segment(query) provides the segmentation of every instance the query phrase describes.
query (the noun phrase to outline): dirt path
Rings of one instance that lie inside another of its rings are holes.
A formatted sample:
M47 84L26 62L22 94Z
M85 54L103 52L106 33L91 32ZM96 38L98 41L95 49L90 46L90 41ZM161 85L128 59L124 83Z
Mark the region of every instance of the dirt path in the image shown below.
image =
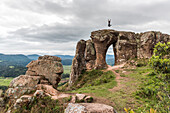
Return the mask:
M124 87L126 86L123 84L121 84L121 82L125 82L129 80L128 79L127 77L121 77L120 74L115 72L115 70L122 70L124 69L120 69L126 64L120 64L122 65L118 65L111 67L110 65L109 68L106 70L109 70L113 72L116 76L116 78L115 78L117 82L117 86L112 88L113 89L109 89L109 91L114 91L112 92L117 91L123 88Z

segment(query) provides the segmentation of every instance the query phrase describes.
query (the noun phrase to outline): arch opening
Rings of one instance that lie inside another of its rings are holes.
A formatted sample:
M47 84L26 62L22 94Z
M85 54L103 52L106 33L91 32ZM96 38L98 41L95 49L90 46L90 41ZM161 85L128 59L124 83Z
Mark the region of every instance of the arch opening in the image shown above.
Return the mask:
M115 64L115 52L113 48L113 43L112 46L111 44L107 50L106 55L105 61L106 60L107 65L114 66Z

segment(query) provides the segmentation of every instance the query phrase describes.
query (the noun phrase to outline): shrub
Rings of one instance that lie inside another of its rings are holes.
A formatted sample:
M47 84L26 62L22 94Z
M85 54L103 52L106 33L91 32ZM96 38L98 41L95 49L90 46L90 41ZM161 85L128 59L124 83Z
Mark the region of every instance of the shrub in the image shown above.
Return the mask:
M170 42L166 43L168 44L163 43L163 44L159 42L155 47L154 49L154 53L150 60L149 59L149 64L154 70L154 72L152 72L147 75L149 79L146 80L148 81L145 81L143 86L141 87L139 91L136 92L137 95L139 95L144 98L148 98L149 100L147 105L145 106L144 111L151 109L149 108L153 108L155 109L159 112L164 113L169 112L170 94Z

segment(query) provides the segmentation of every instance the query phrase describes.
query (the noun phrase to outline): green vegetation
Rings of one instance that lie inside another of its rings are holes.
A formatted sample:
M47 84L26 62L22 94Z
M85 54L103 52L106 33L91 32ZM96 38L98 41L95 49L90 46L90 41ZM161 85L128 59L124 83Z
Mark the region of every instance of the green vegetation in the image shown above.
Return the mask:
M170 66L170 43L165 44L159 43L155 46L154 50L154 54L151 58L149 62L150 66L154 69L154 71L146 75L148 78L148 80L144 82L140 89L136 94L143 98L144 100L148 99L147 103L146 103L144 108L140 108L141 111L145 111L150 109L148 108L153 108L162 113L167 113L169 112L170 104Z
M64 70L64 74L70 74L71 69L71 65L63 65Z
M62 79L66 79L69 78L71 69L71 65L63 65L64 71L64 73L62 75Z
M67 99L64 99L60 101L58 100L52 100L50 97L46 96L47 97L40 98L34 97L34 99L31 103L27 104L29 103L24 103L26 104L22 105L22 107L16 110L14 110L14 113L24 113L22 112L27 113L64 113L64 107L63 103L65 103Z
M14 79L12 78L8 78L0 77L0 86L9 86L10 82Z
M1 66L0 64L0 77L16 77L20 75L24 75L27 69L27 68L23 66L19 66L15 65L11 66L12 65L5 67L7 66Z
M113 72L109 71L110 72L103 72L100 70L93 70L88 72L84 72L88 74L83 74L82 78L78 80L80 81L77 83L76 84L75 90L70 91L73 93L85 93L96 96L98 99L103 98L109 101L107 104L110 102L115 104L111 104L109 105L114 106L115 109L120 112L124 112L124 108L126 107L137 108L142 106L143 101L135 97L135 93L139 87L143 82L147 80L146 73L150 72L153 70L148 67L140 67L138 68L133 70L133 72L128 75L125 76L127 76L129 80L125 81L121 80L120 84L123 84L124 87L119 88L121 89L113 90L112 92L112 90L117 84L115 80L115 76L114 76ZM106 76L108 77L107 80L108 80L107 83L101 82L101 84L94 84L99 80L103 80ZM77 87L80 85L81 86L78 90ZM132 71L131 69L130 71ZM104 76L101 76L102 75Z
M87 71L82 74L81 74L76 83L75 82L72 88L75 89L85 87L96 86L101 85L105 84L103 85L109 85L105 83L110 83L111 81L115 84L117 82L113 82L114 78L115 80L115 74L114 76L113 72L110 71L104 72L100 70L90 70L92 71Z
M8 78L0 77L0 89L2 89L4 91L7 89L10 83L13 79L14 78Z

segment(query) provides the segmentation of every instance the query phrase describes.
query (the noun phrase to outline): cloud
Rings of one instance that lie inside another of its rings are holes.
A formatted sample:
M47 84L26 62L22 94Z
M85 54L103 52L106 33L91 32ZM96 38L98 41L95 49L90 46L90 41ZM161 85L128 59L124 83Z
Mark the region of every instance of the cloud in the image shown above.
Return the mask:
M36 0L29 0L25 1L21 0L1 0L0 9L0 41L1 39L0 48L0 52L7 53L20 53L29 54L33 53L48 54L74 54L77 41L81 39L89 39L91 31L100 29L107 28L107 19L112 19L112 24L113 29L120 30L140 32L151 30L161 31L165 33L170 33L170 25L169 21L170 19L170 15L168 14L170 1L168 0L143 0L139 1L135 0L91 0L87 2L87 0Z

